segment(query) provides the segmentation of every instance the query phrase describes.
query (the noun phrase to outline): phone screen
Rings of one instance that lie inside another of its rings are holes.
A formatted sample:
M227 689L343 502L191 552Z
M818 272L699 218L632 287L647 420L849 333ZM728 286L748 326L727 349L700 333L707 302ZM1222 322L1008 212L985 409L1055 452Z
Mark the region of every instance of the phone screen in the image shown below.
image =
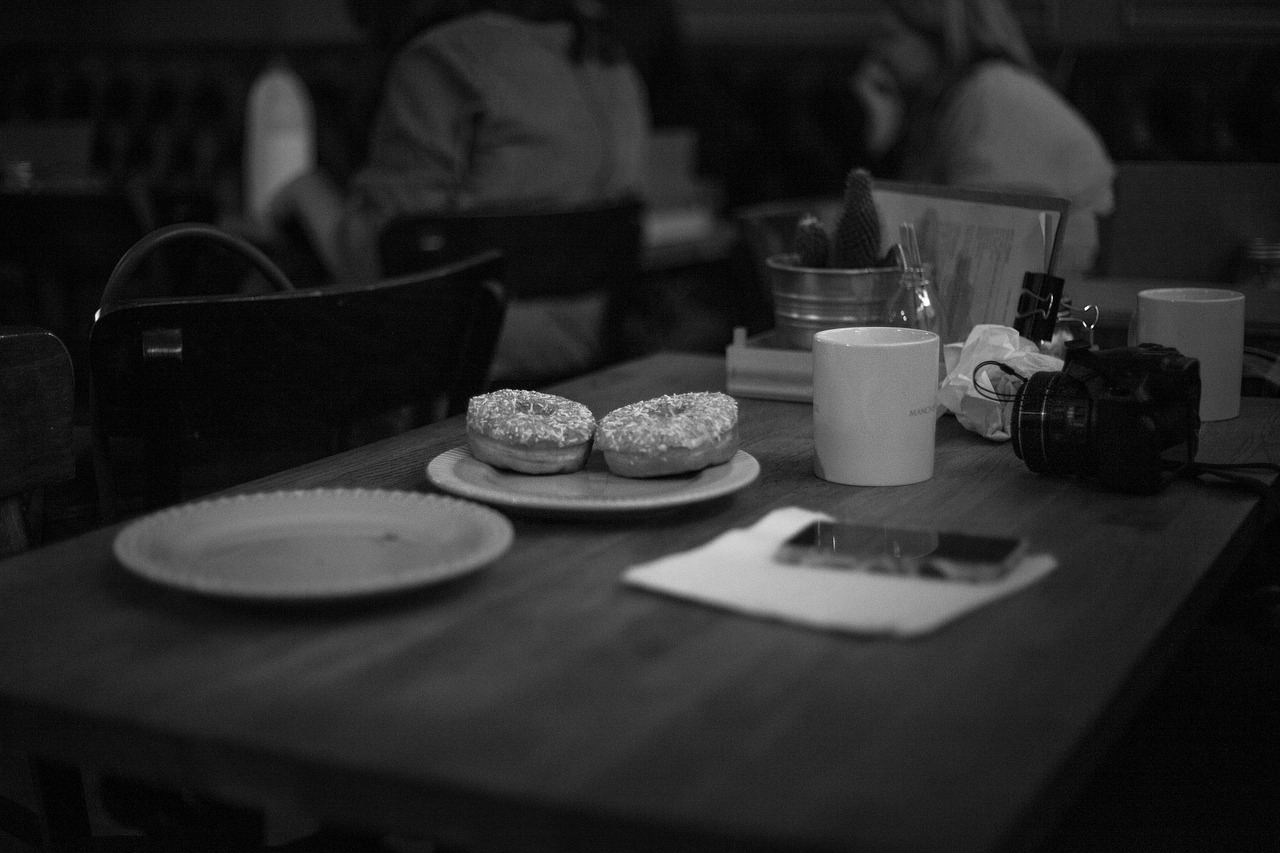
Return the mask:
M1025 540L1012 537L995 537L934 530L920 530L819 520L807 526L784 543L775 556L784 563L974 583L989 582L1003 578L1017 563L1025 547Z

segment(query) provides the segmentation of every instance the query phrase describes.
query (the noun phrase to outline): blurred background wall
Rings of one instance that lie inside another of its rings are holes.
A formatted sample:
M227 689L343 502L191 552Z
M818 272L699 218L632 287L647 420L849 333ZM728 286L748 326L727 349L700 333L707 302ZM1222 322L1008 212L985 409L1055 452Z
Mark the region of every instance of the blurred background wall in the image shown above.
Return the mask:
M174 186L214 189L236 204L244 95L253 76L273 57L286 56L305 78L317 103L323 165L342 176L359 163L376 72L344 16L342 0L9 0L0 6L0 122L81 121L93 124L93 165L115 177L141 176ZM830 191L854 163L875 167L858 143L862 118L844 82L861 56L863 34L876 10L875 0L675 0L671 4L612 0L652 90L659 124L694 126L699 136L698 167L721 182L725 206ZM1254 0L1012 0L1047 74L1099 129L1115 159L1280 161L1280 4ZM668 31L658 10L669 5L677 29Z

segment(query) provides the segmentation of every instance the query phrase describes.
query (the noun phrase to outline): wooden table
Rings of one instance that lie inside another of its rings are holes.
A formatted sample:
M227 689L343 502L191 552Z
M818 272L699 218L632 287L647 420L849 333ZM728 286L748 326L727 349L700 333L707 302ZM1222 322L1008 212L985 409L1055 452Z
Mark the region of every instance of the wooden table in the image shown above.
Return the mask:
M1007 445L992 444L943 419L933 480L897 488L854 488L825 483L811 473L810 408L805 404L743 399L742 446L762 463L761 479L733 496L667 514L606 521L515 519L516 545L492 566L461 581L366 605L288 609L234 606L159 588L127 574L111 557L112 528L0 562L0 721L4 744L259 803L400 831L421 831L516 849L979 850L1013 847L1041 838L1218 585L1256 538L1263 520L1256 494L1194 482L1178 482L1155 497L1125 496L1030 473ZM1025 535L1062 562L1045 580L919 640L899 641L826 633L737 615L623 586L619 577L627 566L689 548L788 504L858 519ZM462 441L463 425L455 419L259 481L260 488L352 486L425 489L424 463ZM661 355L567 383L561 389L599 413L649 394L724 387L723 360L709 356ZM1246 399L1240 419L1204 425L1201 458L1206 461L1277 459L1280 402Z

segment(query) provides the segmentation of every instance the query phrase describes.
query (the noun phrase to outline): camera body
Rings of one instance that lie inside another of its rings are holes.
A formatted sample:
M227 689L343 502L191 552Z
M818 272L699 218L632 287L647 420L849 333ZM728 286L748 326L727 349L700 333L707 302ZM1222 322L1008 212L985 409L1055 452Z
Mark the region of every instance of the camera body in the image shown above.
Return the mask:
M1069 345L1062 371L1037 371L1018 390L1011 413L1011 435L1015 453L1033 472L1082 477L1117 491L1136 493L1159 492L1173 472L1193 462L1198 448L1200 385L1199 362L1170 347L1149 344L1098 351L1083 345Z

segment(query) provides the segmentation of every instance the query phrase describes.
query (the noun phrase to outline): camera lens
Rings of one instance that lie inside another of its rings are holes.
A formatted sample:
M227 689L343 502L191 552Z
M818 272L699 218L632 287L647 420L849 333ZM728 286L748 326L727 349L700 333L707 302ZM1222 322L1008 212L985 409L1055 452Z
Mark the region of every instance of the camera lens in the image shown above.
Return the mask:
M1092 400L1084 383L1067 373L1042 371L1034 374L1019 389L1012 406L1010 429L1014 452L1033 472L1061 475L1088 473L1092 456L1089 443L1091 428Z

